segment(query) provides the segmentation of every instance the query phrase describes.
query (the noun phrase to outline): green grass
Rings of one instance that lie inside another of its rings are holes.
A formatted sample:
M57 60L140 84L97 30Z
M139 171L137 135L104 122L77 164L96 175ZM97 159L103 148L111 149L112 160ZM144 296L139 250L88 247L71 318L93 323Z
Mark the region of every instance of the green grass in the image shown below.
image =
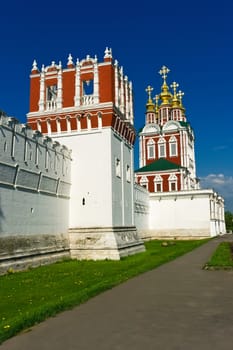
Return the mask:
M116 261L104 260L106 261L84 261L70 260L36 268L24 272L10 273L4 276L0 276L0 343L21 331L26 329L39 322L64 310L69 309L86 301L90 298L114 286L127 280L132 277L156 267L188 252L206 242L206 240L184 241L175 241L174 244L170 243L164 247L161 245L162 241L151 241L146 243L146 252L141 253Z
M216 250L209 261L207 263L204 268L207 269L226 269L233 268L233 262L231 250L231 243L227 242L223 242L219 244Z

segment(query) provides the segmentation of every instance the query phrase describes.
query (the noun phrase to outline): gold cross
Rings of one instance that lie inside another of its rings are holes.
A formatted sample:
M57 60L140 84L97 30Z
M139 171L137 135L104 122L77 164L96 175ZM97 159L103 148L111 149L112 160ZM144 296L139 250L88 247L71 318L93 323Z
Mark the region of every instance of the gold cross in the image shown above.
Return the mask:
M159 95L156 95L154 98L155 102L156 100L156 105L158 105L159 97Z
M170 86L172 89L173 87L174 95L176 95L176 90L179 86L179 84L175 82L173 82Z
M184 94L184 91L183 93L180 89L178 93L177 94L177 95L180 100L181 102L182 100L182 98Z
M162 77L164 79L164 83L167 76L167 74L168 74L170 70L165 66L162 66L162 67L159 72L159 73Z
M151 92L153 91L153 87L152 87L149 85L145 90L148 94L148 99L151 100Z

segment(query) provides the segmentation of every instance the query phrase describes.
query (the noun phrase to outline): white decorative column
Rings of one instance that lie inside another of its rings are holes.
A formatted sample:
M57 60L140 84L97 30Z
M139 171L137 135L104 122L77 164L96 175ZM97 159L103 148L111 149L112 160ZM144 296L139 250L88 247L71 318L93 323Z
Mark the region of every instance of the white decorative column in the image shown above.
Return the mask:
M37 120L37 130L41 132L41 121L39 120Z
M121 67L120 70L120 110L123 114L124 112L124 84L123 71L123 67Z
M62 66L60 61L59 66L58 76L57 91L57 101L56 99L57 104L57 108L60 109L62 108Z
M40 81L40 92L39 107L39 111L44 111L45 95L45 71L44 64L42 67Z
M98 129L101 129L102 127L102 117L101 113L98 113Z
M77 131L81 131L81 125L80 116L78 116L77 119Z
M87 129L90 130L91 130L91 117L89 114L87 117Z
M57 133L61 134L59 133L61 133L61 128L60 119L58 118L56 119Z
M133 126L134 123L133 108L133 98L132 85L132 81L130 81L129 84L129 107L130 121Z
M142 148L143 146L142 152L143 156L142 157L142 166L145 166L146 164L146 145L145 136L142 136Z
M51 135L52 131L51 130L51 124L49 119L47 119L47 131L48 135Z
M118 66L118 62L116 59L114 64L115 70L115 103L116 107L119 107L119 80L118 73L119 71Z
M98 104L99 102L99 81L98 68L97 57L95 57L94 66L94 92L93 90L94 96L94 104Z
M143 158L142 153L142 137L143 136L139 137L139 167L141 168L143 165L143 161L142 156Z
M80 106L80 64L78 58L76 64L76 68L75 85L75 92L74 103L76 107Z
M66 118L67 132L71 132L71 124L70 117L68 117Z
M124 82L125 98L125 109L126 119L129 120L129 93L128 95L129 89L128 82L128 78L126 75L124 78Z

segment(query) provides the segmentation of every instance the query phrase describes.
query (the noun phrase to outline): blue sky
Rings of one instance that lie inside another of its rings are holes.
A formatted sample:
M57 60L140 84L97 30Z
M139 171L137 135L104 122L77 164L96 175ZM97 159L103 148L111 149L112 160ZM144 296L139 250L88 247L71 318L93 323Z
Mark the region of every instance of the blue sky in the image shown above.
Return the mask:
M170 71L167 81L171 83L175 80L180 84L179 88L185 93L183 101L188 119L194 129L196 140L196 158L197 174L201 179L202 187L213 188L224 196L227 210L233 211L233 117L232 106L233 72L233 0L224 0L217 2L208 0L184 1L150 1L138 3L134 1L78 1L71 0L67 2L42 0L38 2L15 0L1 4L0 21L1 25L0 72L1 85L0 90L0 109L24 122L29 104L29 77L33 60L36 59L40 68L42 64L48 65L53 60L57 62L61 60L64 66L67 62L68 53L72 54L74 60L83 58L88 54L97 56L100 62L103 58L106 45L112 48L113 56L124 68L124 72L133 83L134 97L135 126L137 130L144 125L146 97L145 89L148 84L153 85L155 94L160 91L161 79L158 72L162 65L169 67ZM138 164L138 152L136 143L135 168Z

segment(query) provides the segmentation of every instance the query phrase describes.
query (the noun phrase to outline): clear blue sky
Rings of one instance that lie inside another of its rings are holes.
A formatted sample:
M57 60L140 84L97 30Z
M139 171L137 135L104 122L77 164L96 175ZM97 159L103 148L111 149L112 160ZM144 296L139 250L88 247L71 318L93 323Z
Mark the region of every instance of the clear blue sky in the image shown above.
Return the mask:
M44 1L15 0L1 3L0 22L1 29L0 68L0 109L24 122L29 104L29 77L33 60L36 59L40 68L42 64L49 65L53 59L57 62L61 60L64 66L67 62L68 53L72 54L74 60L83 58L88 54L97 56L100 62L103 58L105 47L112 47L113 56L124 68L124 73L133 81L135 113L135 126L137 130L144 125L146 97L145 89L148 84L153 85L155 94L160 91L161 77L157 73L163 64L170 68L168 82L177 81L185 94L183 100L188 119L194 130L196 138L196 156L197 174L201 179L202 187L214 188L225 197L227 210L233 211L233 120L232 103L233 77L233 0L213 1L209 0L183 1L150 1L143 2L127 1L73 1ZM138 164L138 152L136 143L135 168Z

